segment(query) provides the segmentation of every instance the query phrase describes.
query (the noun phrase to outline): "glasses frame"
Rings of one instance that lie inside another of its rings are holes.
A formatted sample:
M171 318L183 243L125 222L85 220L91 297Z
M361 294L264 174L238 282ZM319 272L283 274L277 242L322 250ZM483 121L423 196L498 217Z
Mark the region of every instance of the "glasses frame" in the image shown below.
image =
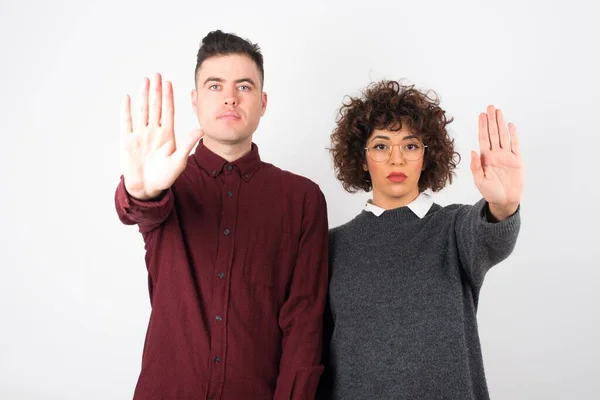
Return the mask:
M407 161L417 161L423 158L425 154L426 149L428 146L421 142L423 147L423 149L422 153L420 157L414 160L407 159L402 148L403 144L390 144L390 149L387 156L384 160L375 160L372 156L369 151L369 146L363 148L366 150L367 156L374 162L385 162L389 160L392 154L394 146L399 146L400 153L402 158Z

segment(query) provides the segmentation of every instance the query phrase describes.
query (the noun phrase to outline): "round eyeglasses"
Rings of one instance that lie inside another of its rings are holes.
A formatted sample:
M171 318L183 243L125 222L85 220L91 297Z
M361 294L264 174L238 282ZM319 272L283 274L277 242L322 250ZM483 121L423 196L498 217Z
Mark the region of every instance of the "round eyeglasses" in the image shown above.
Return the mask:
M404 159L408 161L417 161L423 157L426 146L418 140L411 140L398 144L393 144L391 140L379 139L375 139L366 147L364 148L371 159L376 162L382 162L386 161L391 157L394 146L398 146L401 154Z

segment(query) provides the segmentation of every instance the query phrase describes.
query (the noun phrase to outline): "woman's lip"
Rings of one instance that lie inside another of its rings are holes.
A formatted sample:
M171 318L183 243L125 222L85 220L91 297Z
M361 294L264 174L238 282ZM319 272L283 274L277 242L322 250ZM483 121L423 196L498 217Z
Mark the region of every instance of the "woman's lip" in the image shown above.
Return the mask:
M399 183L404 181L408 178L407 177L405 174L401 173L392 173L387 176L387 179L392 182Z
M391 173L387 176L388 178L393 177L401 177L405 178L407 177L406 174L399 172L393 172L395 173Z

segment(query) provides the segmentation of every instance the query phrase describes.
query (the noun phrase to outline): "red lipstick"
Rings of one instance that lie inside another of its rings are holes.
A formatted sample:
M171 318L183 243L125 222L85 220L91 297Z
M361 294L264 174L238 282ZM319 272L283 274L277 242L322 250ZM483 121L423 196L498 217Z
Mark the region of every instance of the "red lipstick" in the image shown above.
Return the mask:
M407 177L404 173L398 172L392 172L394 173L390 173L387 177L388 180L395 183L399 183L404 182L407 178Z

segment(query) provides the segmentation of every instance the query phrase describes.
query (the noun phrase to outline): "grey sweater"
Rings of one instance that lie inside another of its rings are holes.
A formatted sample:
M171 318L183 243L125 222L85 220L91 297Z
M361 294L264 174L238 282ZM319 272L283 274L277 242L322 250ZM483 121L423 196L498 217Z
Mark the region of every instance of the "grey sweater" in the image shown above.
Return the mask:
M330 286L328 311L326 315L325 360L326 371L322 379L319 398L358 400L363 399L489 399L476 320L479 293L486 273L491 267L505 259L514 249L520 227L520 210L503 222L492 222L486 201L481 200L474 205L452 205L444 207L434 203L427 215L421 220L407 207L386 211L379 217L365 210L348 223L330 230Z

